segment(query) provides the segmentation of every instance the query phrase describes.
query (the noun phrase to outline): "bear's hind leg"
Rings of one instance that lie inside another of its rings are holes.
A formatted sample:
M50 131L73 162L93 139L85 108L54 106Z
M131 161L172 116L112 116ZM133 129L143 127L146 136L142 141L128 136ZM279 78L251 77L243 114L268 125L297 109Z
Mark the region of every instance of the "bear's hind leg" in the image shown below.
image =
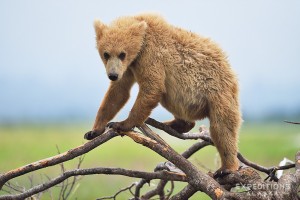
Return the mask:
M184 133L188 132L195 126L195 122L190 122L176 118L174 120L166 122L164 122L164 124L169 126L173 129L177 131L179 133Z
M240 121L241 121L239 109L235 103L231 102L229 106L225 104L214 105L210 107L210 131L211 137L220 155L222 165L220 169L216 172L216 176L220 176L224 173L226 173L238 170L239 166L239 162L237 158L238 147L237 142L238 144L238 133L240 125Z

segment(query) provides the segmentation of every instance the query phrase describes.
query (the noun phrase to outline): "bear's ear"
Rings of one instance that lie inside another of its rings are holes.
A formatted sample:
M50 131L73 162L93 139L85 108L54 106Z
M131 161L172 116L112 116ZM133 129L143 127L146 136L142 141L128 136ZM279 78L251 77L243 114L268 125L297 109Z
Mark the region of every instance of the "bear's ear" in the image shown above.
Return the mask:
M129 29L132 35L140 36L145 34L146 30L148 26L146 22L144 21L140 21L142 22L133 23L135 24L131 25Z
M96 35L97 40L98 40L102 37L103 33L103 31L107 26L99 20L95 20L94 23L94 27Z

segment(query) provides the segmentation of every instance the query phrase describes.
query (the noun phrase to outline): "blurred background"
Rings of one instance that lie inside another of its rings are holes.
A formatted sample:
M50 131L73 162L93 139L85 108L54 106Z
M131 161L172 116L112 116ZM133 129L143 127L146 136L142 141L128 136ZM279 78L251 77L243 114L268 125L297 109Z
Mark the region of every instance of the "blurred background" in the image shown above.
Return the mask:
M19 166L57 153L56 144L63 151L82 143L84 133L91 129L99 105L107 89L109 82L95 46L95 36L92 22L97 18L108 24L119 16L139 14L145 12L159 13L172 24L211 38L219 44L227 53L232 67L239 77L241 106L244 120L240 138L240 150L257 162L268 165L276 165L284 157L291 159L300 147L299 126L286 124L283 120L300 121L300 54L300 20L300 1L251 1L247 2L235 1L158 1L119 1L115 0L105 1L61 1L55 0L33 1L2 0L0 4L0 131L0 173ZM100 151L96 150L86 157L86 167L105 166L119 166L152 170L156 163L163 160L147 150L138 153L122 139L118 139ZM79 187L73 197L93 199L114 191L119 187L125 186L128 180L115 178L114 185L102 190L98 189L87 193L84 186ZM200 158L207 163L206 159L212 159L210 167L213 171L218 167L213 162L216 151L211 146L202 157L197 156L193 161L201 163ZM132 91L132 96L128 104L118 115L115 120L121 120L126 118L134 101L138 90L136 85ZM166 110L159 106L150 116L161 121L173 118ZM186 149L190 143L185 143L164 135L178 151ZM106 182L100 176L97 180L84 178L85 184ZM147 164L140 161L146 153L154 161ZM118 149L125 154L120 155ZM45 199L51 198L45 194Z

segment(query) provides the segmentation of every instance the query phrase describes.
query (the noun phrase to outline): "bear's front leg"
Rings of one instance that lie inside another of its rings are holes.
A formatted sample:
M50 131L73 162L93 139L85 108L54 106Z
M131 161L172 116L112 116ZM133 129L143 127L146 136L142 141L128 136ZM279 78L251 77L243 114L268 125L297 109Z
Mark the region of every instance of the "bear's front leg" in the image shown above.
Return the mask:
M104 132L106 124L116 115L118 111L122 108L129 98L130 94L130 90L134 82L134 78L132 72L128 69L124 74L122 79L113 83L112 81L107 92L102 102L97 114L94 125L91 131L87 132L84 136L85 139L90 140L100 135Z
M144 122L149 116L151 112L158 104L161 98L163 91L164 90L159 89L160 87L158 86L154 87L152 80L150 83L146 81L144 81L140 86L139 92L137 98L131 111L127 119L123 121L120 122L108 123L107 127L108 126L116 130L117 131L125 131L123 132L129 131L133 128L137 126L141 126Z

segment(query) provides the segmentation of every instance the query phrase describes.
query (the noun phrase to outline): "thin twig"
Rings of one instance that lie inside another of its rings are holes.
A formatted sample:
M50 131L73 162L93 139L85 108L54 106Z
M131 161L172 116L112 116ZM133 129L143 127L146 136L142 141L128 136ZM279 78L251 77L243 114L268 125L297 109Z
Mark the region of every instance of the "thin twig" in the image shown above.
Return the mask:
M30 182L30 187L33 187L34 186L33 175L29 175L31 176L28 176L28 178Z
M52 188L50 188L46 190L50 193L49 194L51 199L53 200L54 199L53 196L52 192ZM51 178L46 174L44 174L44 176L48 179L46 180L51 181ZM41 175L41 182L44 183L43 175L41 174L40 177Z
M11 182L7 182L5 185L5 186L14 191L19 192L23 192L23 188L17 185L12 184Z
M135 200L138 200L140 196L140 191L144 184L147 184L145 183L149 182L149 180L143 179L141 179L136 185L136 187L134 197Z
M9 194L12 194L11 191L3 189L0 190Z
M174 181L169 181L171 182L171 186L169 192L166 196L166 199L169 199L174 191Z
M285 123L287 123L299 125L300 123L300 122L295 122L284 120Z
M117 193L112 196L105 197L99 198L96 199L99 200L112 199L116 200L116 197L123 192L128 190L131 191L131 190L135 185L136 187L136 183L134 183L129 186L119 190Z
M74 176L72 181L71 184L70 188L69 189L64 198L67 199L68 199L68 198L72 191L75 185L75 184L78 180L78 176ZM79 160L77 165L77 169L80 169L81 165L82 164L85 157L85 155L83 155L79 157Z
M58 198L60 198L57 200L59 200L63 199L64 200L64 195L64 191L66 187L65 186L65 181L63 181L61 186L60 191ZM64 165L63 161L62 163L58 164L60 165L61 173L62 174L66 171ZM58 154L62 154L61 153L59 149L58 145L56 145L56 147Z
M142 194L142 198L140 199L147 200L145 199L150 199L152 197L156 195L159 195L160 191L163 190L164 190L164 188L166 185L168 181L164 180L160 180L156 188L150 191L143 195Z
M267 174L268 176L267 178L271 177L272 180L278 181L278 177L277 179L275 172L278 170L283 170L290 169L295 167L295 164L290 164L283 166L271 167L269 168L262 166L250 161L244 157L243 157L241 153L238 153L238 159L245 164L261 172L263 172Z

